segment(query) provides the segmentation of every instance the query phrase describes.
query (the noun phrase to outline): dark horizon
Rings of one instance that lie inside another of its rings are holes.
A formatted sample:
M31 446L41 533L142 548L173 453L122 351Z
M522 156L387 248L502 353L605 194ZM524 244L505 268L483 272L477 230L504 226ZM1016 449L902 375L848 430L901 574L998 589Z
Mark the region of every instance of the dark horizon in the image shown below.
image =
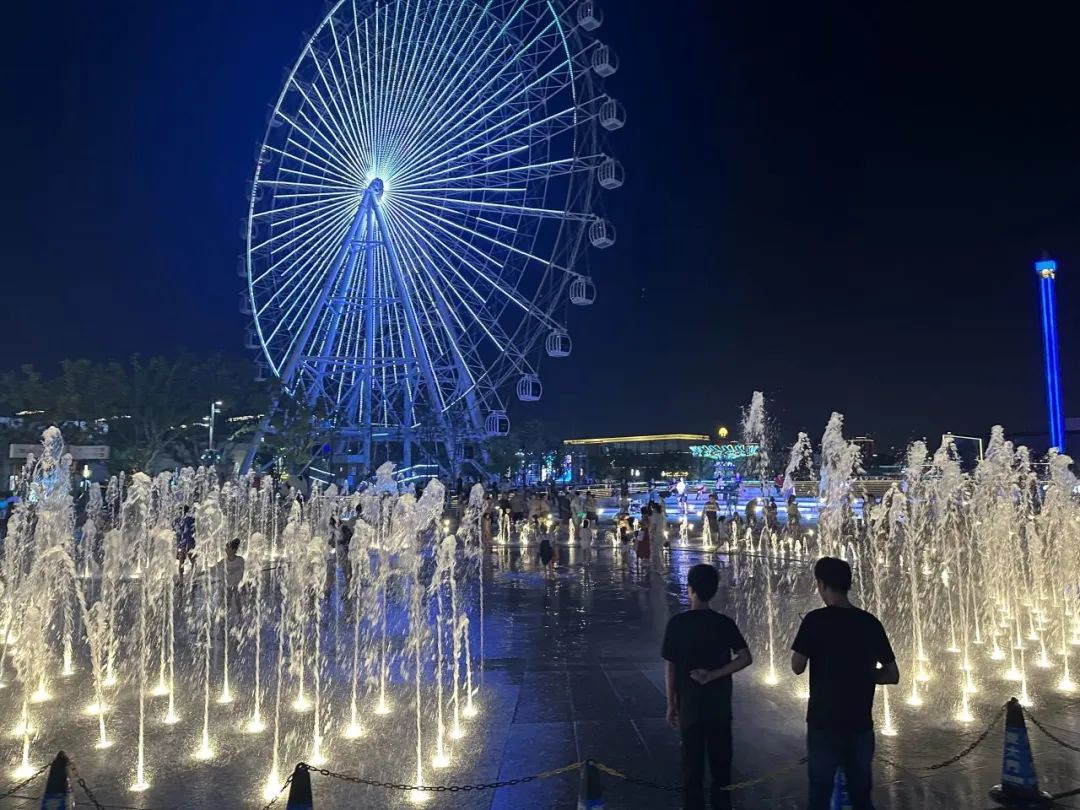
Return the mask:
M568 322L576 349L569 359L543 362L544 400L511 408L515 420L539 418L566 437L733 430L754 389L767 392L788 443L800 429L818 439L832 410L847 414L847 435L873 434L882 446L949 430L986 436L994 423L1024 435L1046 430L1038 290L1033 264L1045 249L1059 264L1058 308L1065 416L1080 416L1080 382L1068 373L1080 355L1080 332L1070 314L1079 304L1080 110L1075 91L1074 10L1024 11L1006 17L923 4L901 9L867 8L855 2L738 4L668 14L667 29L658 35L655 7L609 1L599 37L620 53L621 69L607 84L627 108L630 123L610 141L627 172L627 184L604 199L620 238L614 247L589 257L600 298L591 309L573 308ZM46 370L64 357L117 358L186 349L256 358L243 347L247 320L236 308L243 281L234 274L255 153L283 75L326 10L321 2L299 2L268 12L248 0L222 5L129 4L93 7L64 0L49 7L26 5L6 11L11 31L50 32L51 48L32 35L18 37L8 51L6 99L14 118L2 135L14 179L7 197L7 369L29 362Z

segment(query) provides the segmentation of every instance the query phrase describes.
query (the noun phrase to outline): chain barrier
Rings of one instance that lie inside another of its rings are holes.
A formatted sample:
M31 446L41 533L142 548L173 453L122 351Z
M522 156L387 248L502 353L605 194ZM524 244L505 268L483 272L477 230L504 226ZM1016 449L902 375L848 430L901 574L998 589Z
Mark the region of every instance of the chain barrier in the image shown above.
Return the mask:
M806 764L807 758L803 757L796 761L776 767L755 778L736 783L730 783L717 789L724 791L731 792L760 784L780 774ZM679 792L683 790L682 786L667 785L626 775L601 763L590 760L589 762L601 772L632 784L668 792Z
M983 743L1005 714L1007 704L1003 704L995 713L984 730L969 744L955 755L943 761L929 765L917 766L905 766L879 754L875 755L877 759L899 769L911 772L924 771L936 771L954 764L972 753L977 747Z
M1025 710L1024 714L1039 730L1051 740L1061 746L1074 752L1080 753L1080 746L1069 743L1061 739L1049 731L1044 724L1031 714Z
M78 771L74 763L69 758L68 763L69 769L76 778L77 783L94 806L95 810L105 810L105 807L98 800L84 779Z
M577 770L589 764L608 776L642 787L673 793L683 792L682 785L670 785L630 776L592 759L573 763L533 775L491 782L460 785L416 785L408 783L384 781L334 772L324 768L317 768L303 762L297 764L296 769L355 784L406 792L447 793L464 793L496 789L534 782ZM984 742L1005 714L1007 704L1003 704L995 713L985 728L971 742L955 755L938 763L920 766L905 766L878 753L875 758L889 765L911 773L936 771L954 764L969 755ZM804 756L796 761L778 766L752 779L726 785L719 789L730 792L758 785L788 771L805 765L808 759ZM96 810L107 810L107 806L99 801L74 764L69 759L69 768L76 781ZM1080 754L1080 747L1062 740L1051 732L1036 717L1025 711L1025 715L1040 731L1057 744ZM51 762L0 795L0 799L13 796L52 766ZM262 810L270 810L280 799L293 782L294 774L290 774L277 794L264 805Z
M443 793L472 792L524 784L548 778L580 768L583 763L576 762L569 765L529 776L493 782L464 785L431 785L427 786L404 783L388 782L337 773L323 768L316 768L300 762L296 767L335 779L365 786L378 787L409 792L413 791Z
M23 788L27 786L48 769L50 768L52 763L50 762L37 770L37 771L24 780L16 784L0 795L0 800L10 797L17 793Z
M274 796L263 806L262 810L270 810L277 802L292 783L294 774L291 773L284 782L278 793Z

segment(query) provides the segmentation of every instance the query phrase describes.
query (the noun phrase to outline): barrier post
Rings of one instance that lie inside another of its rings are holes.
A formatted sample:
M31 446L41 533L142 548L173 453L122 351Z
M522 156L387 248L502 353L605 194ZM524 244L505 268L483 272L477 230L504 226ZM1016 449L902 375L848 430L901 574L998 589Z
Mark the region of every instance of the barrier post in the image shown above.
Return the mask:
M41 810L67 810L76 808L74 791L69 778L69 761L64 751L60 750L50 766L40 806Z
M1001 782L990 790L990 798L1000 805L1010 807L1036 808L1052 806L1051 795L1040 790L1034 765L1030 742L1023 711L1017 699L1012 697L1006 707L1006 711Z
M292 776L286 810L313 810L313 794L310 773L307 767L303 765L297 765Z
M604 806L602 794L602 777L590 758L584 762L581 771L578 810L603 810Z

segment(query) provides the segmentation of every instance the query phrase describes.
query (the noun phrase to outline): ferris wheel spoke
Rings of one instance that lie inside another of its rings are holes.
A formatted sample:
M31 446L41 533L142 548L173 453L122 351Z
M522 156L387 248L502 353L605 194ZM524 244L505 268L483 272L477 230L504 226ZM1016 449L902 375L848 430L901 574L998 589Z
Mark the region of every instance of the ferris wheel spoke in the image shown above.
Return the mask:
M346 161L342 162L335 149L327 147L322 137L317 137L306 127L279 108L275 114L291 127L291 132L286 142L321 163L330 174L356 183L361 179L356 173L355 168ZM305 124L311 125L310 119L301 110L295 118L303 117ZM290 152L281 151L282 156L289 159L296 159ZM292 136L294 132L305 139L307 143L302 143Z
M338 230L349 222L350 217L343 215L339 219L331 220L314 227L306 234L307 238L299 242L288 252L273 255L274 261L259 274L252 277L252 283L259 283L279 268L288 264L290 268L288 277L279 278L279 288L293 281L297 274L308 269L308 258L316 254L326 240L333 239Z
M462 244L477 252L483 253L460 235L449 230L445 226L454 227L458 232L470 234L507 251L536 262L545 267L550 267L567 272L567 268L557 266L548 260L510 244L502 241L490 235L451 220L430 211L423 211L412 204L401 201L403 205L410 207L418 215ZM444 213L461 214L451 209L441 209ZM425 205L425 208L433 207Z
M428 202L445 204L439 208L456 208L466 211L478 208L504 212L516 215L532 216L545 219L570 220L584 222L590 222L595 219L594 215L580 212L565 211L481 200L473 199L464 199L442 196L401 193L399 196L404 196L419 203Z
M323 251L332 248L335 239L339 240L343 237L351 218L343 216L338 220L332 220L326 223L316 231L304 242L288 254L279 257L275 263L258 277L253 277L253 284L257 283L277 266L289 262L289 275L279 278L277 287L256 312L257 316L262 315L269 306L274 305L281 293L286 293L286 302L291 294L290 289L295 290L298 284L304 284L309 277L318 277L320 269L317 262Z
M430 130L423 147L422 151L429 154L455 142L461 142L480 135L472 135L473 131L503 108L512 104L514 100L534 89L535 85L556 74L563 68L570 68L570 63L565 60L553 68L550 72L523 86L516 75L499 88L485 96L485 91L519 61L548 29L544 28L538 38L517 52L513 58L501 63L500 69L465 102L456 105L451 118ZM500 95L516 88L516 92L498 104L494 103ZM433 139L442 135L442 144L432 144ZM571 79L563 80L562 86L567 86ZM530 108L525 106L522 111L529 114ZM548 55L558 52L553 48Z
M606 156L598 155L591 158L568 157L528 164L465 174L452 174L458 167L451 167L440 171L428 173L424 181L414 181L406 187L411 191L427 191L432 184L443 184L450 181L461 182L480 179L486 181L492 178L506 177L507 182L527 182L531 180L547 180L552 177L579 171L592 171Z
M485 272L471 263L466 263L475 273L489 285L492 290L499 293L529 316L536 319L550 327L558 326L551 323L546 314L539 311L529 302L523 299L513 290L507 286L500 283L492 275ZM464 246L482 256L488 255L458 235L432 222L430 218L418 211L417 215L428 220L433 225ZM504 248L506 244L473 230L457 225L457 229L488 239ZM537 257L532 257L539 261L544 262Z
M491 25L474 46L472 51L460 61L456 72L448 79L444 78L441 90L434 101L428 105L427 110L418 117L411 128L411 133L422 133L431 128L441 115L445 114L447 102L453 98L463 104L472 103L472 99L466 99L465 95L497 59L489 58L492 50L506 34L509 28L525 10L528 0L523 0L501 25ZM476 51L486 41L486 45L481 53L477 56ZM497 28L497 32L488 37Z
M308 226L316 227L314 223L331 220L335 220L350 209L355 207L355 203L349 199L344 199L338 202L327 204L324 208L313 212L309 216L303 217L304 221L284 230L280 230L261 242L252 244L251 251L257 253L272 249L280 251L308 233ZM289 236L293 237L285 242L279 241ZM301 219L297 217L292 219Z
M453 153L454 157L445 157L446 152L433 152L427 163L411 166L406 178L428 169L461 161L462 159L478 153L484 153L478 159L489 162L531 148L527 142L506 151L492 154L486 154L495 144L521 137L537 130L541 130L551 123L575 114L577 108L571 107L559 111L509 132L505 132L461 152Z
M417 228L405 218L398 222L409 235L408 239L415 245L419 246L419 242L424 242L430 250L420 249L421 254L433 257L431 266L447 289L454 294L460 304L491 341L498 353L505 352L507 344L505 336L501 338L495 334L492 328L496 322L494 318L482 318L453 282L437 267L435 259L444 264L451 274L461 278L457 267L443 255L445 248L441 249L431 242L423 231ZM477 298L477 304L482 306L484 299L465 280L461 279Z
M330 17L330 28L337 64L340 71L340 78L332 63L328 63L328 69L333 77L337 95L348 108L347 114L343 116L350 128L354 141L357 146L357 153L361 155L370 155L370 133L364 129L361 117L356 105L356 99L351 78L354 74L355 67L352 72L346 67L344 58L341 51L341 44L333 17ZM344 38L347 46L350 42L347 34ZM350 50L350 66L352 65Z
M448 44L452 26L444 26L442 36L433 45L431 51L437 55L434 63L427 65L418 84L412 89L410 105L406 109L406 115L411 121L397 144L403 152L408 153L408 145L419 124L419 119L430 120L429 112L444 96L446 87L454 82L460 73L462 64L471 60L484 40L485 35L476 36L492 3L488 2L478 14L472 26L466 30L465 26L456 27L454 41ZM467 42L475 40L471 51L464 55L459 54L458 67L452 76L447 76L450 60L458 53L453 46L460 42ZM465 4L461 2L458 6L458 15ZM497 27L497 23L492 22L489 31ZM442 88L433 94L432 88Z
M327 120L323 110L323 104L311 100L294 77L292 81L297 90L307 104L296 111L296 117L303 120L319 137L311 143L318 143L325 148L327 155L333 157L337 165L346 167L353 177L362 178L362 173L359 169L360 165L355 154L350 154L344 151L326 134L326 130L335 130L340 137L339 127ZM310 109L318 119L318 123L312 120L306 111ZM313 85L313 90L318 88Z
M348 174L341 172L338 168L327 162L322 155L311 150L291 137L286 140L286 145L291 145L318 162L313 162L300 157L298 155L270 145L264 145L263 150L278 155L283 159L278 162L278 173L300 171L284 164L284 160L297 163L312 169L320 173L308 175L314 178L332 178L339 183L354 184L356 179Z
M315 65L321 82L327 89L326 97L317 82L311 84L311 91L318 100L317 104L312 101L311 108L315 110L321 120L329 119L329 124L343 145L348 151L350 162L356 165L361 165L365 153L351 125L351 119L341 108L337 98L341 95L341 88L337 85L336 76L332 69L332 63L328 63L328 70L336 86L332 86L320 62L316 60Z

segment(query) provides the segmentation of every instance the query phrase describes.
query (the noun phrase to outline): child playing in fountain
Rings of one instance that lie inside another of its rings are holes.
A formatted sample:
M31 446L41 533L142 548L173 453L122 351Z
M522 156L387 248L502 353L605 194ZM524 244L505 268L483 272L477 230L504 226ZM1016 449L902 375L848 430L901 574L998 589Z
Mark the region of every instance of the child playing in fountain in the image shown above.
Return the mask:
M555 554L549 533L544 533L541 537L538 554L539 560L549 574L553 571L553 563Z
M224 575L226 591L226 603L229 609L238 619L241 613L240 586L244 576L245 568L245 559L238 554L241 539L235 538L226 545L226 556L224 562Z

